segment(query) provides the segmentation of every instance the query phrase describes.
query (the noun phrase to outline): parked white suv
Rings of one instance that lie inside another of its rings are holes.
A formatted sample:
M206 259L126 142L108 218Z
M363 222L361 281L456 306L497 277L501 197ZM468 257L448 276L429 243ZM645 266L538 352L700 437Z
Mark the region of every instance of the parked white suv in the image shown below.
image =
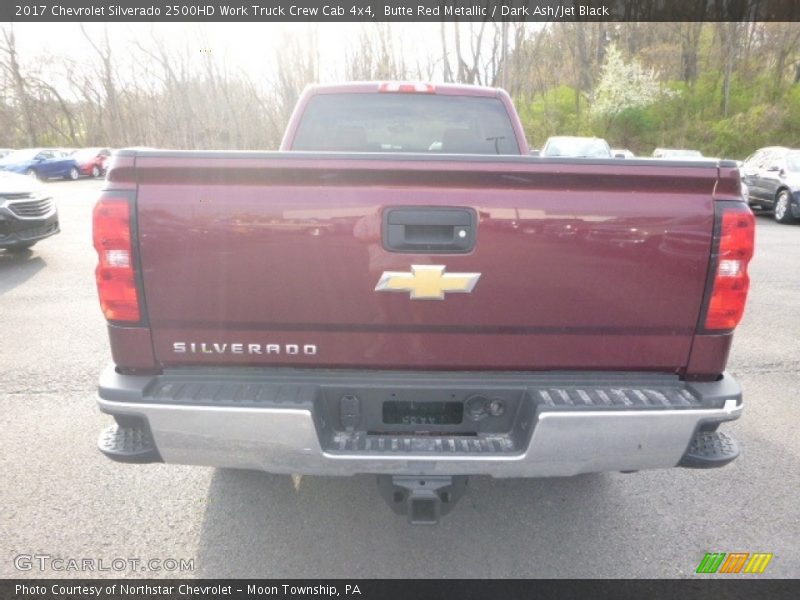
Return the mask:
M562 136L556 136L548 138L539 156L550 157L572 157L595 158L612 158L612 154L610 146L604 139L592 137Z

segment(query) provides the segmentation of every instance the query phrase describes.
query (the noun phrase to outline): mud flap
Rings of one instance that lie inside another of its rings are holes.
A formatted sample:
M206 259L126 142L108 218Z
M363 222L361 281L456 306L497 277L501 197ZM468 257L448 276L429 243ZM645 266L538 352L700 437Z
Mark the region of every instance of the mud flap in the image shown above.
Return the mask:
M401 476L379 475L377 479L379 491L386 502L397 514L407 515L410 523L417 525L436 525L442 516L448 513L465 492L468 481L468 476Z

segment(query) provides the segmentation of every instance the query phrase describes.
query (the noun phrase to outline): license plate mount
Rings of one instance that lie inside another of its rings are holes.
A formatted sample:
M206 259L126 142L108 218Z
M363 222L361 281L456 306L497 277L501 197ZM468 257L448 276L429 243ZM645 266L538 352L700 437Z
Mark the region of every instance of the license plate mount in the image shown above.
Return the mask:
M464 410L464 402L454 401L413 401L389 400L382 403L382 423L388 425L426 426L459 425L463 422Z

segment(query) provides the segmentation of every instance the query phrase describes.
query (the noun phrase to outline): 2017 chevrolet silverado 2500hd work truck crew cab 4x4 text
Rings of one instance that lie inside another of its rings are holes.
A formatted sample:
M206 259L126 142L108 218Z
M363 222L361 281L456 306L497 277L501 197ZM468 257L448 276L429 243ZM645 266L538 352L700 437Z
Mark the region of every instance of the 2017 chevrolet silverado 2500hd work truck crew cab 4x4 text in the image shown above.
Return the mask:
M413 522L434 522L458 499L468 476L535 477L673 467L715 467L735 459L738 447L716 427L742 414L742 392L724 369L733 333L744 308L755 226L734 163L532 157L507 93L475 87L364 83L310 88L299 101L279 152L198 152L134 150L116 152L94 214L94 243L98 253L97 284L110 335L113 363L100 377L99 406L117 422L100 436L99 448L112 459L130 462L165 462L317 475L378 474L380 491L397 512L407 512Z

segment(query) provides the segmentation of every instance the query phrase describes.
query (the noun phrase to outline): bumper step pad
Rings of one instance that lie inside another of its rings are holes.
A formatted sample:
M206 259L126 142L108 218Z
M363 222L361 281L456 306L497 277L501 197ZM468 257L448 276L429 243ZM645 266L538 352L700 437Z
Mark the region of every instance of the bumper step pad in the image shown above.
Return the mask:
M152 436L148 428L143 426L123 427L116 424L105 429L100 435L98 441L98 448L105 455L114 461L128 463L146 463L163 462L154 443Z
M690 468L715 468L724 466L738 457L740 451L738 445L734 439L727 435L718 431L698 431L693 438L688 450L678 466Z
M479 436L430 436L370 434L363 432L340 432L335 434L325 446L328 451L343 453L348 452L382 454L404 454L415 453L476 455L481 454L512 454L520 450L510 434L486 434Z

